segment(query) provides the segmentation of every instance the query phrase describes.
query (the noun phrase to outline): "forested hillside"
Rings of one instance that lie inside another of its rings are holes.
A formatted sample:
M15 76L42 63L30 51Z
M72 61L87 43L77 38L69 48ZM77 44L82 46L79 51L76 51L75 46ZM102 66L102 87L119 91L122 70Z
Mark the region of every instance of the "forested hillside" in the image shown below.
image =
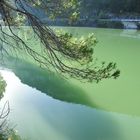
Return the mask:
M138 17L140 13L140 1L138 0L82 0L81 5L82 6L80 12L81 12L81 16L87 16L91 18L94 18L96 16L101 16L101 18L107 18L115 16L123 16L127 18L136 17Z

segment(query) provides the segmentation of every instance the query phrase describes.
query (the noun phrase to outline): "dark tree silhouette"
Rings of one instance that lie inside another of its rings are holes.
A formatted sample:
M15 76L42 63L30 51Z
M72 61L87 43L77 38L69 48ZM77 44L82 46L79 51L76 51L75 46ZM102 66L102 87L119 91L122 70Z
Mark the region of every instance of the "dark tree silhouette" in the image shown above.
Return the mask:
M1 33L0 38L0 43L1 59L6 54L10 54L11 51L17 51L24 52L30 55L33 59L39 63L41 67L45 67L49 69L54 69L58 72L63 74L68 74L72 77L76 78L80 80L93 81L93 80L97 82L105 78L112 78L110 77L117 78L121 72L118 70L116 70L116 63L111 63L107 64L103 62L100 67L91 65L95 59L93 59L94 47L92 47L96 45L97 41L93 34L82 40L83 39L74 40L72 34L66 33L56 33L48 26L43 24L41 20L34 14L29 10L32 8L38 9L39 7L45 9L50 15L55 11L55 16L58 11L61 13L67 10L72 11L71 18L78 14L73 12L73 9L76 9L78 0L61 0L57 1L53 0L52 2L53 8L46 2L42 0L38 2L34 0L0 0L0 12L1 16L0 33ZM17 31L18 29L20 32L21 26L19 25L24 25L26 19L31 28L34 33L34 36L41 42L39 50L43 50L42 54L26 41L22 37L18 36ZM68 62L73 63L69 64Z

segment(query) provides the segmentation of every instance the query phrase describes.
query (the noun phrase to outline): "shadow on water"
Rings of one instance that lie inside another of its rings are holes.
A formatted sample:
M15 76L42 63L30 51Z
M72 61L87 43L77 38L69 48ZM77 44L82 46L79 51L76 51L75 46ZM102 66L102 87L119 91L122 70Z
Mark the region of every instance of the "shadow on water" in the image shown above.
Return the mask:
M33 88L35 88L40 91L54 98L59 100L73 103L86 105L89 106L97 108L96 107L96 106L86 95L83 90L77 87L73 84L69 82L65 79L55 74L42 69L41 68L36 66L36 65L31 64L24 61L18 60L16 59L15 61L14 58L12 62L10 59L10 63L5 67L12 70L19 79L20 79L22 83L26 84Z
M46 131L49 125L53 131L58 133L63 136L62 140L91 140L123 140L122 135L119 130L120 129L118 125L111 114L103 111L98 110L80 106L75 106L72 104L66 105L62 102L57 102L53 101L48 103L42 99L41 103L37 104L38 103L33 103L35 109L45 121L40 128L38 127L42 124L36 122L37 120L33 123L34 120L26 120L23 125L27 130L29 132L28 128L34 130L32 129L38 128L38 134L32 135L33 139L50 139L57 140L59 137L56 138L50 135L50 131ZM80 104L92 107L98 108L98 106L94 104L90 100L82 90L71 83L53 74L47 72L41 69L36 66L21 60L10 60L10 63L5 67L12 70L15 74L21 81L21 82L30 86L54 98L62 101L69 102L76 104ZM32 114L28 106L27 109L25 105L21 113L26 111L31 113L26 115ZM21 115L21 120L24 119L24 115ZM20 112L21 111L19 103L18 107ZM34 114L33 114L33 115L38 116Z

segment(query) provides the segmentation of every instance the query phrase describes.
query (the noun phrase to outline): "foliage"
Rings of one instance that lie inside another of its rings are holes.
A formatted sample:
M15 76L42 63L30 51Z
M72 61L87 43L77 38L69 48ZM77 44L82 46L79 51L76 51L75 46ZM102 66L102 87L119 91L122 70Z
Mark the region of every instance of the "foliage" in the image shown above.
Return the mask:
M44 1L40 1L36 4L34 0L14 0L13 2L6 0L0 0L0 10L3 18L4 26L1 25L0 31L1 33L0 39L1 43L1 57L5 54L10 54L11 50L25 52L30 55L33 59L39 63L41 67L45 67L48 68L52 67L58 72L62 74L69 74L70 76L78 79L92 82L93 80L97 82L102 79L114 77L115 78L119 76L119 70L116 70L116 64L114 63L105 64L103 63L100 67L94 66L92 60L93 60L94 46L96 45L97 41L93 34L90 35L86 38L75 39L72 34L64 33L60 33L60 32L56 34L52 29L47 26L44 26L38 17L30 12L31 9L35 7L37 8L41 7L46 9L46 10L49 15L53 12L56 17L55 11L62 10L61 12L72 11L74 17L79 14L74 13L73 10L75 11L78 1L76 0L60 0L55 3L55 1L48 1L53 5L53 9L51 10L51 6L46 4L50 4ZM27 20L37 40L40 40L40 50L35 50L33 46L28 43L28 41L24 41L21 37L19 37L15 29L20 31L21 27L20 25L24 25L24 20L17 20L17 14L23 19ZM6 25L6 29L4 28ZM72 64L73 62L74 60L74 64ZM48 5L48 10L47 8Z
M8 140L26 140L24 139L23 139L19 136L15 130L11 129L10 132L10 134L8 136Z
M3 92L5 92L6 85L7 85L5 81L1 75L0 76L0 100L3 96Z
M20 136L18 136L16 132L15 133L14 129L10 129L8 124L7 122L7 118L10 112L9 102L7 101L6 101L3 107L0 111L0 140L21 140ZM6 82L0 74L0 100L3 96L3 92L5 92L6 84L7 86Z
M25 140L27 139L22 139L17 133L14 129L9 129L8 125L7 128L7 130L0 134L0 140Z
M135 17L136 12L139 16L140 10L140 1L138 0L82 0L81 5L80 11L81 13L81 17L89 16L87 17L89 18L96 18L94 17L99 16L100 18L100 14L104 14L103 15L102 17L106 18L106 13L109 17L109 15L114 14L117 16L124 15L128 15L128 17L132 16L134 15Z
M1 110L0 115L0 140L7 140L8 139L7 136L9 132L8 130L7 132L7 121L6 120L10 110L9 107L9 102L6 102ZM3 93L5 90L7 84L6 83L6 82L0 74L0 101L3 96Z
M7 122L7 118L10 112L9 103L10 102L6 101L2 109L1 108L0 117L0 140L7 140L8 139L11 132L11 131L8 126Z
M97 43L97 40L94 34L93 33L88 35L85 39L85 37L79 37L81 38L72 37L74 36L70 33L65 32L61 30L62 31L58 30L57 29L56 34L58 37L61 43L62 42L64 44L63 47L65 53L70 53L72 52L71 60L72 59L79 61L82 64L86 64L90 62L92 62L93 56L92 57L93 53L93 46L94 48Z
M77 0L36 0L38 1L34 0L25 0L24 4L30 3L30 6L32 6L36 8L39 8L45 11L47 16L48 17L52 19L55 19L57 17L69 18L71 20L69 21L74 21L78 18L80 13L79 12L79 8L80 2Z

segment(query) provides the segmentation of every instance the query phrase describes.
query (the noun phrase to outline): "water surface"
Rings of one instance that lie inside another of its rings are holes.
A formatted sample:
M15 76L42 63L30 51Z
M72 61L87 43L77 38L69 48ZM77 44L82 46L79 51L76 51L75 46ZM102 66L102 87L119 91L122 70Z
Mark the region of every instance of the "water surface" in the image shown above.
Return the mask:
M121 72L121 76L116 80L112 79L108 80L103 80L100 84L92 83L93 84L85 83L81 83L72 79L67 80L61 77L57 74L53 74L34 65L24 60L12 59L5 66L6 69L0 71L7 83L6 91L4 97L1 101L2 104L9 99L11 111L9 118L11 124L16 125L15 129L18 130L18 134L25 138L32 140L75 140L130 140L134 139L135 140L140 139L140 112L139 108L140 94L140 81L139 76L140 66L139 62L140 56L139 54L140 50L139 43L140 45L140 32L135 30L123 30L105 29L83 28L63 28L78 36L82 34L86 35L91 32L95 33L99 41L96 47L95 54L98 57L99 61L116 61Z

